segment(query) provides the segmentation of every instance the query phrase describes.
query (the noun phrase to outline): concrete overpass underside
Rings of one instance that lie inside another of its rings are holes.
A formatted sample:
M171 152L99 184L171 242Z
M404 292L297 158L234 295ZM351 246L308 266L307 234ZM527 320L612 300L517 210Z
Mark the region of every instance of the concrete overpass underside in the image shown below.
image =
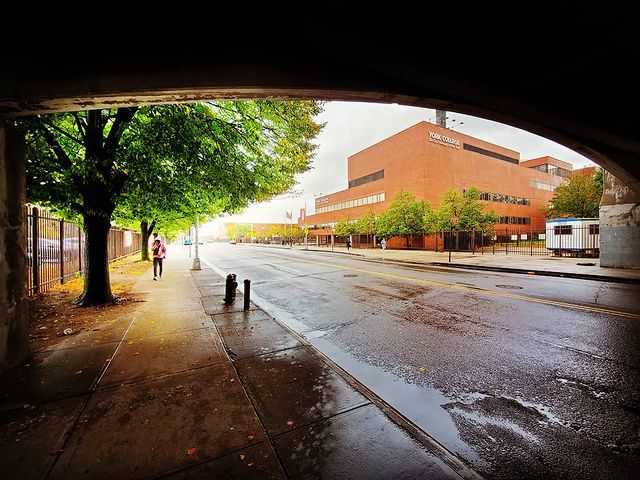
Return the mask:
M640 200L640 140L636 124L637 89L640 81L636 68L640 55L640 43L632 14L584 8L580 11L532 11L515 19L513 25L484 16L442 18L447 9L432 12L430 19L404 20L390 32L389 23L374 25L362 22L326 31L315 29L295 32L287 29L251 30L252 44L233 43L243 36L236 32L227 42L223 32L215 31L218 42L212 42L205 30L183 36L178 46L173 39L154 38L154 52L143 52L131 44L131 37L111 36L109 48L58 56L8 47L9 55L0 61L0 189L0 370L18 362L25 354L26 316L24 237L20 206L24 198L24 160L19 140L10 129L11 117L41 113L131 105L181 102L228 98L306 98L394 103L455 111L509 124L546 137L579 152L605 168L621 181L625 208L632 209ZM617 210L627 223L611 222L611 228L640 228L640 219ZM441 17L441 27L430 23Z

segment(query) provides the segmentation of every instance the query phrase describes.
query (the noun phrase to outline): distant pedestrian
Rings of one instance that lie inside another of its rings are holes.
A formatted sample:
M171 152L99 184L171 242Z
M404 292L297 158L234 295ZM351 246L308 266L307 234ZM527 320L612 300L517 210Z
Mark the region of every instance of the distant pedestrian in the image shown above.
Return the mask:
M351 243L350 239L347 239L346 244L347 249L348 251L351 247Z
M383 239L381 240L380 244L382 251L385 251L386 249L386 242L385 238L381 238Z
M153 258L153 280L157 282L157 273L161 279L162 276L163 268L163 261L166 257L166 248L162 242L158 239L155 239L152 246ZM159 272L158 271L159 266Z

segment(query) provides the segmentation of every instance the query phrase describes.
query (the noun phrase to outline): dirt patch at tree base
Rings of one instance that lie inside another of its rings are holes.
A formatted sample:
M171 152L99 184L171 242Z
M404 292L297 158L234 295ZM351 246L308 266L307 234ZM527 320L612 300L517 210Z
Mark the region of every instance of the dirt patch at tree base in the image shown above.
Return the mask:
M107 317L133 312L137 307L137 303L145 301L143 296L133 293L133 286L152 266L151 262L139 260L139 253L116 261L110 265L110 275L112 292L117 298L117 302L113 304L91 307L78 307L74 303L83 291L83 277L78 277L64 284L55 286L48 292L31 298L29 302L29 334L30 352L38 352L49 348L63 341L65 337L78 334L83 331L99 328Z

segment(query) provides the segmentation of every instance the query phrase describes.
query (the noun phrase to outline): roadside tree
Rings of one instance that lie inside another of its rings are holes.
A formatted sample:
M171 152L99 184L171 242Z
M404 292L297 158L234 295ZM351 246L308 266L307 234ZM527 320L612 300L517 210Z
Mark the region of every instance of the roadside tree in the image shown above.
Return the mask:
M80 219L85 231L84 291L76 303L86 306L112 302L107 255L107 239L116 206L120 206L117 216L126 222L136 219L147 238L163 219L169 225L181 218L188 218L191 224L197 215L211 216L223 212L234 212L247 206L250 202L265 200L289 190L295 183L295 175L308 170L316 146L311 142L323 127L312 119L321 111L321 104L311 101L233 101L204 104L168 105L97 110L32 117L18 120L16 125L24 132L27 143L28 201L51 207L66 218Z
M409 247L409 239L412 235L419 234L424 232L424 218L431 210L430 204L426 201L418 201L413 194L401 190L386 211L379 215L376 221L376 230L378 235L389 238L394 237L400 237L405 238L406 246Z
M442 199L439 208L433 211L426 211L423 219L425 231L432 232L437 232L450 229L465 230L481 230L487 232L493 229L493 225L499 221L500 217L492 210L485 213L486 204L480 200L480 194L477 188L471 187L463 192L460 192L454 189L449 189L443 193Z
M548 204L545 210L545 217L550 218L575 217L580 218L597 218L599 215L599 206L603 190L603 176L601 171L597 171L592 177L576 174L569 177L568 182L556 188L554 195Z

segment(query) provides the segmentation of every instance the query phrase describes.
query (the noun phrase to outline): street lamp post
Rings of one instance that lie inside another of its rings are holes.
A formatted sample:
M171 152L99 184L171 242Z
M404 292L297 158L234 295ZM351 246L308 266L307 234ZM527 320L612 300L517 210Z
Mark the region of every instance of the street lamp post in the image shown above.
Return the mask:
M197 217L196 216L195 227L195 254L192 267L192 270L201 270L201 265L199 257L199 221Z

